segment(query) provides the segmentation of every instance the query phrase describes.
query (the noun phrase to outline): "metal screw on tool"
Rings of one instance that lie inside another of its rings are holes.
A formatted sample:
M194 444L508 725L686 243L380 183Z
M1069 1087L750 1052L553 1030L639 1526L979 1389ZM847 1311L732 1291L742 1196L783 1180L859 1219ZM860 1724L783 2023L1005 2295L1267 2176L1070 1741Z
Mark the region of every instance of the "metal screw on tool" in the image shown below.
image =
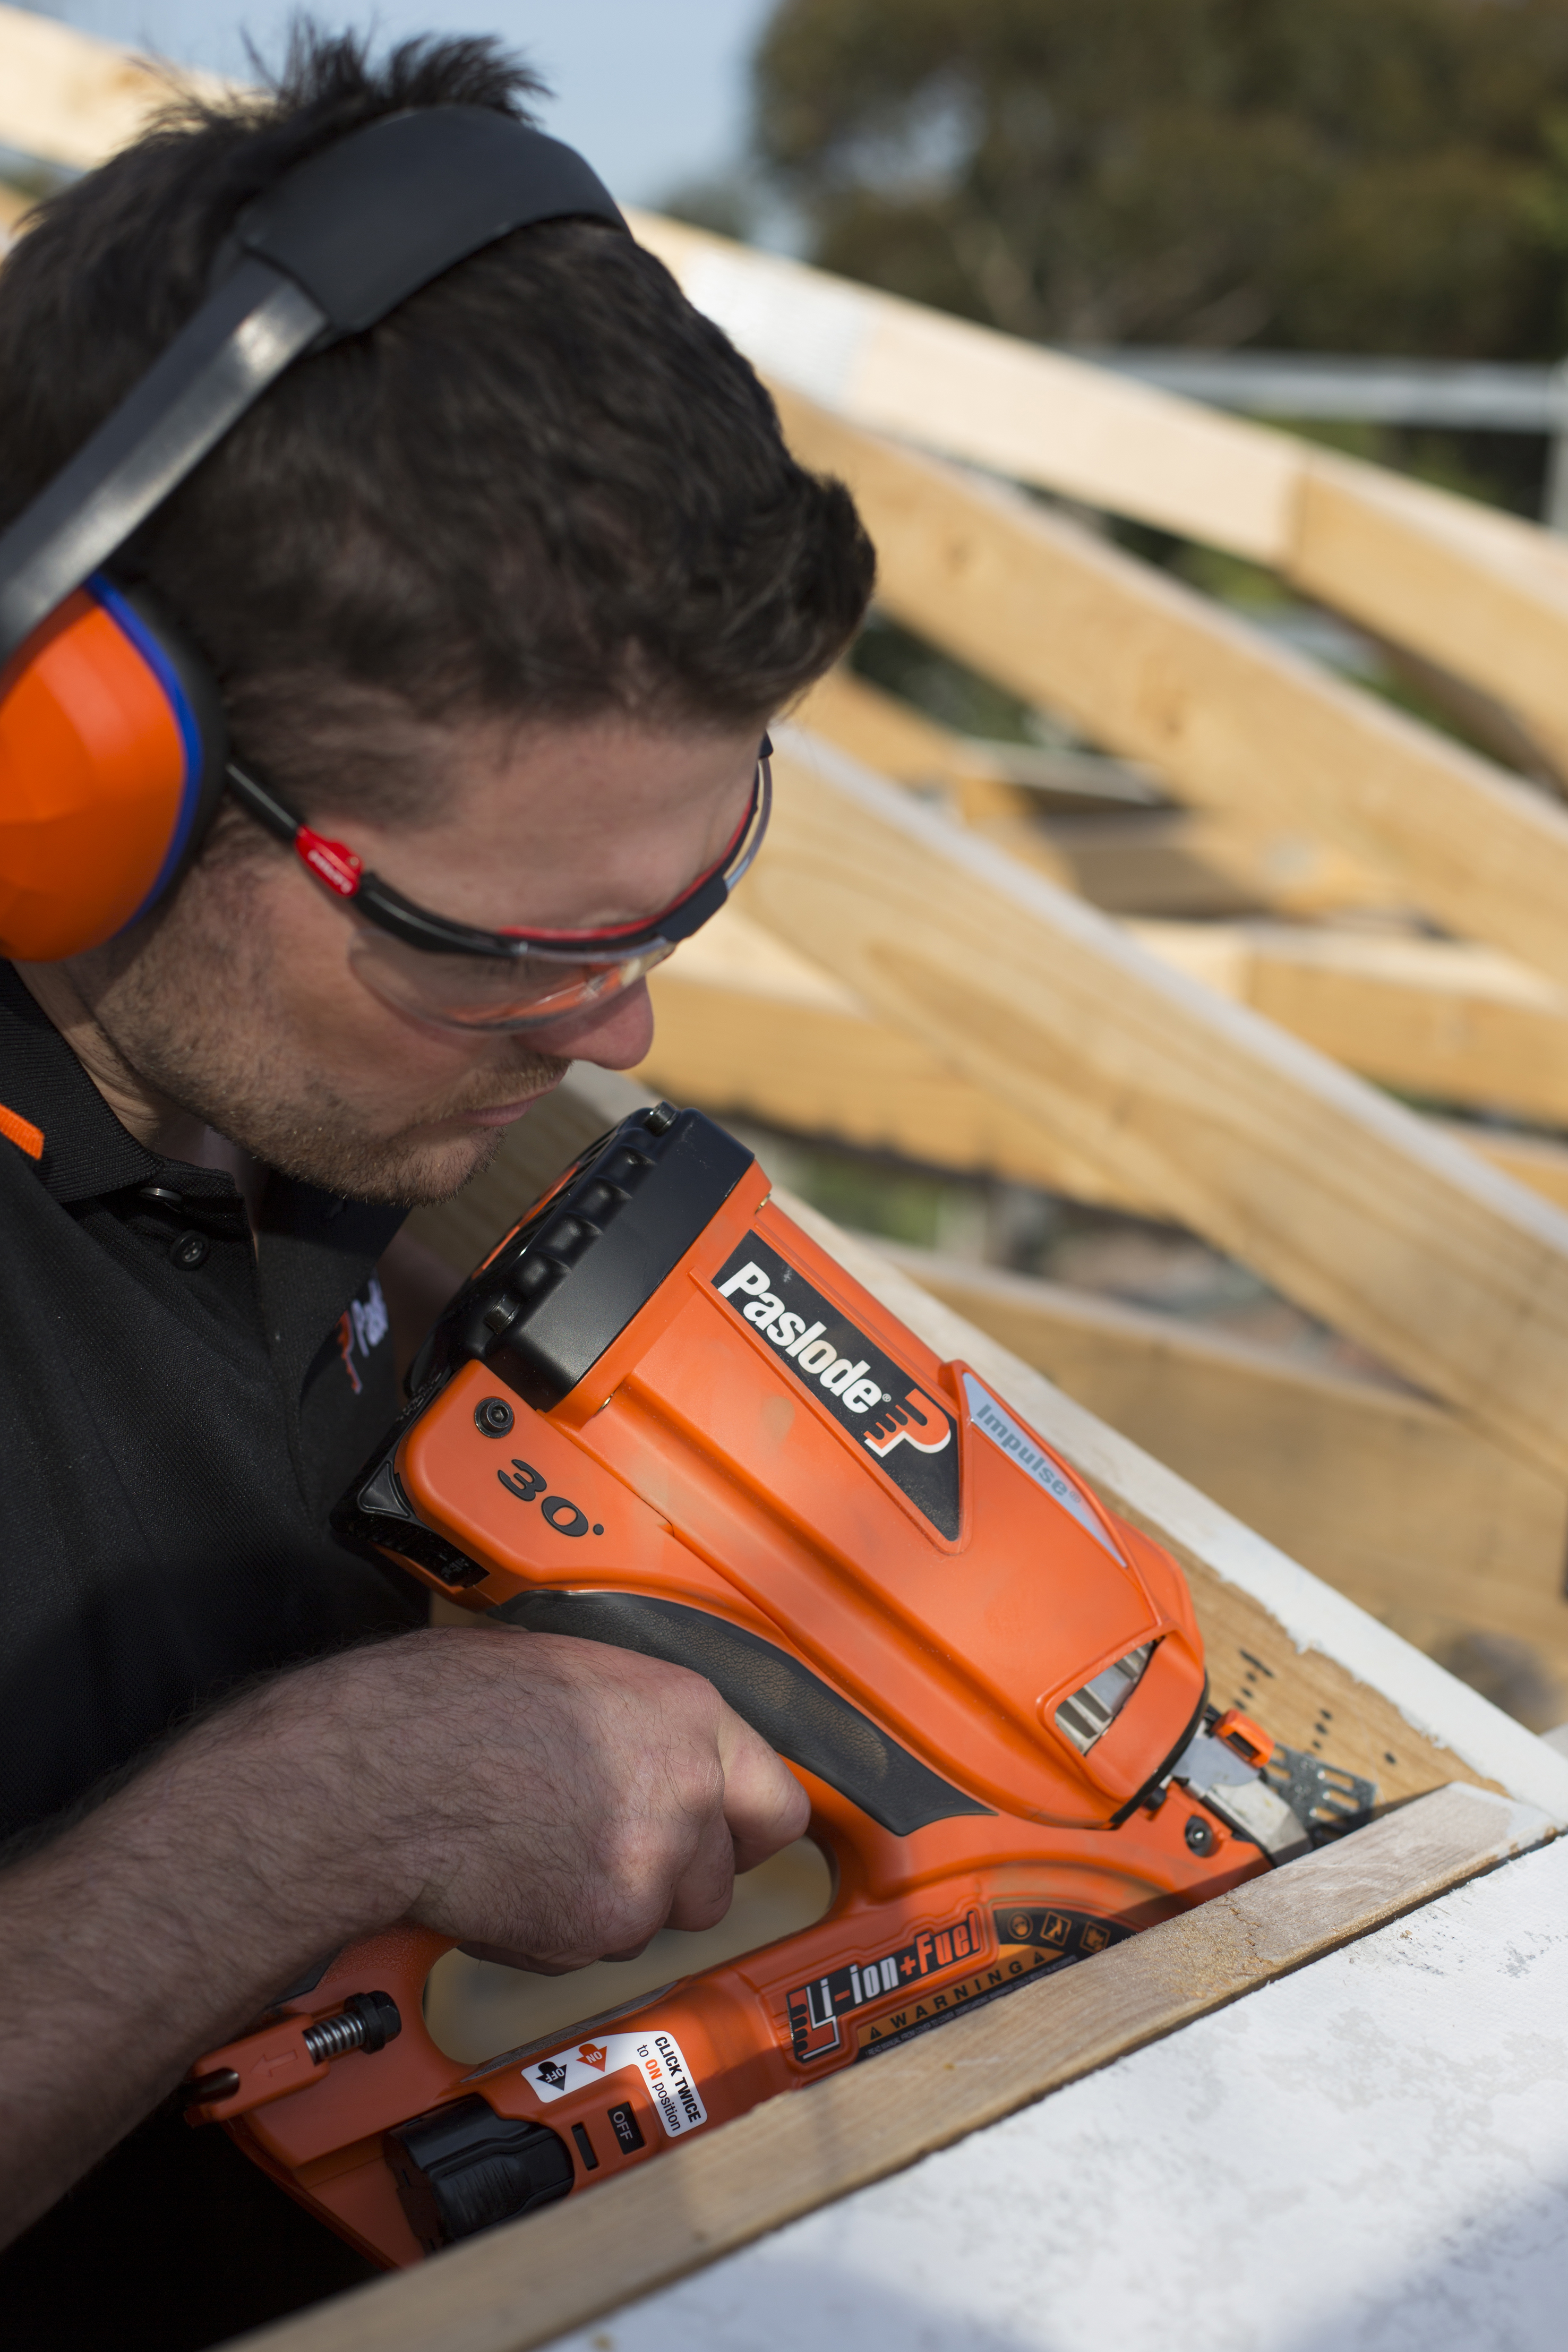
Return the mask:
M194 1270L204 1263L210 1254L210 1244L204 1236L195 1232L186 1232L176 1238L170 1250L171 1261L182 1270Z
M510 1433L514 1425L515 1415L512 1408L499 1396L491 1396L481 1400L475 1409L474 1418L476 1427L486 1435L501 1438Z
M1186 1844L1196 1854L1206 1855L1213 1850L1218 1842L1215 1831L1197 1815L1189 1816L1184 1832Z
M307 2026L302 2036L305 2046L314 2063L335 2059L356 2050L377 2053L402 2032L401 2015L392 1998L382 1990L350 1996L341 2012Z
M654 1135L662 1135L673 1126L678 1115L674 1106L666 1102L662 1102L645 1113L644 1125L647 1131Z

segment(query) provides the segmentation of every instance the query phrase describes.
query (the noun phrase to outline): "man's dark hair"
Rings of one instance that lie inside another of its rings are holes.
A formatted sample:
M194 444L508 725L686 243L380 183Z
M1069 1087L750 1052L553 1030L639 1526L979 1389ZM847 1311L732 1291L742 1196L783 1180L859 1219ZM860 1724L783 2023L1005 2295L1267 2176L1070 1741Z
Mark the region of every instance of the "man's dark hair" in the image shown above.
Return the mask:
M399 760L383 761L390 720L570 719L622 712L655 724L758 725L824 669L853 635L871 591L874 558L846 489L794 464L767 393L722 332L693 309L659 260L612 228L569 220L515 231L423 289L371 331L296 364L139 534L133 559L192 632L222 682L238 751L311 802L324 790L395 820L425 814ZM407 108L477 104L528 121L538 80L489 40L413 40L373 67L363 44L302 25L271 87L220 105L179 105L145 137L45 205L0 273L0 523L17 514L157 356L205 295L216 251L236 211L297 162L366 122Z

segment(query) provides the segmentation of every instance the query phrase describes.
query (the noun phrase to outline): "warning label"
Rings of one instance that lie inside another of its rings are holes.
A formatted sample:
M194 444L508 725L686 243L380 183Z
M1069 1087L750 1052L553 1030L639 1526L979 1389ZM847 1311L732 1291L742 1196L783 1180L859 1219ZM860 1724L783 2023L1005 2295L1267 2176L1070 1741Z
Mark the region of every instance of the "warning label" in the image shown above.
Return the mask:
M996 1906L994 1916L998 1944L1035 1947L1050 1956L1066 1955L1077 1958L1089 1958L1135 1932L1124 1924L1078 1911L1021 1905Z
M862 1963L855 1961L789 1990L787 1999L792 2053L799 2063L811 2063L844 2047L840 2022L860 2009L886 2002L888 1997L981 1955L987 1948L982 1913L974 1907L959 1918L913 1937L908 1942Z
M602 2082L608 2076L630 2069L639 2073L652 2097L666 2137L674 2137L707 2121L706 2111L678 2042L669 2032L657 2029L646 2032L612 2034L591 2039L521 2068L522 2076L543 2101L551 2102Z
M967 2010L986 2005L988 2001L1041 1975L1072 1964L1071 1957L1032 1953L1009 1956L976 1974L897 2007L883 2017L860 2027L857 2038L857 2062L878 2054L938 2025Z
M1120 1923L1051 1906L997 1906L993 1916L999 1951L997 1961L960 1980L908 2000L859 2028L856 2063L896 2046L967 2010L984 2006L1002 1995L1090 1957L1134 1932Z

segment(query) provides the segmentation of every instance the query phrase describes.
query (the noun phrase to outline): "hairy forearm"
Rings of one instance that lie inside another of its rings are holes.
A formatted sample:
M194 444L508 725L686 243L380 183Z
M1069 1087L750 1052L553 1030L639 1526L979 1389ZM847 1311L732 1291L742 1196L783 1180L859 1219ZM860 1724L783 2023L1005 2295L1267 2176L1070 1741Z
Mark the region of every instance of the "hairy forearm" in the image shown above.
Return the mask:
M702 1929L724 1915L733 1874L802 1832L808 1800L786 1768L695 1674L598 1644L497 1628L416 1633L301 1669L244 1696L175 1743L81 1822L0 1878L0 2242L27 2224L163 2096L202 2052L234 2036L319 1957L402 1918L514 1965L553 1970L636 1949L664 1924Z
M179 1740L86 1818L0 1877L0 2243L28 2224L175 2085L194 2057L243 2028L315 1958L396 1915L407 1897L395 1874L341 1833L340 1792L304 1727L300 1685L314 1677L295 1677L246 1698Z

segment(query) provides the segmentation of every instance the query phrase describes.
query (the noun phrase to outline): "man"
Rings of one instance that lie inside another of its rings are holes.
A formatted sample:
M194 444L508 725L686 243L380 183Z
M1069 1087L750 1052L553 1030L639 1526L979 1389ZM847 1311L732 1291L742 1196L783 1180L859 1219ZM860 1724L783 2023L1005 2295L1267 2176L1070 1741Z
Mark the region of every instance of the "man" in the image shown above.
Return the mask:
M646 1053L652 1019L635 961L569 1003L544 975L529 1002L455 1007L447 964L377 940L256 818L256 791L232 799L173 898L110 945L60 963L0 968L0 1167L5 1240L0 1406L7 1438L0 1807L17 1844L0 1888L0 2217L17 2243L0 2274L8 2342L205 2343L350 2273L220 2138L151 2115L193 2061L345 1941L407 1918L520 1966L565 1969L722 1916L733 1876L800 1832L807 1806L787 1769L698 1676L597 1645L492 1630L430 1632L417 1591L332 1543L325 1514L395 1411L388 1320L413 1257L394 1237L405 1208L457 1189L574 1056L624 1068ZM238 769L420 905L478 929L580 933L648 927L732 855L748 819L763 726L843 648L868 598L873 561L846 492L796 467L753 374L653 259L611 228L572 220L517 231L432 283L371 331L296 364L139 535L127 559L183 620L220 680ZM0 275L0 524L19 512L157 355L200 299L236 208L304 155L382 114L451 102L518 111L534 85L484 42L410 44L373 72L358 45L305 36L272 96L164 128L47 206Z

